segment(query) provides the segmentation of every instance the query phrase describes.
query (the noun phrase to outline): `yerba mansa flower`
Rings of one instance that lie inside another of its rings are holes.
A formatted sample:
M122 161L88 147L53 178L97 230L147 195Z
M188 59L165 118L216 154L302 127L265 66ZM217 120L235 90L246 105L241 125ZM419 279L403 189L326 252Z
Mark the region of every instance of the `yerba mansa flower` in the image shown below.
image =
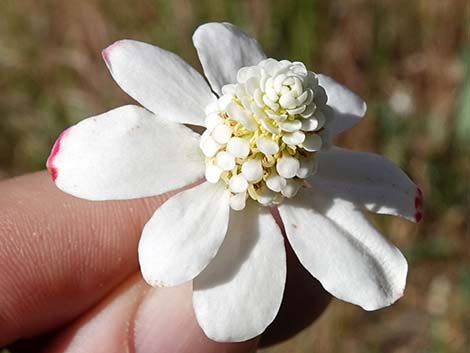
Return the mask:
M131 40L118 41L103 51L103 57L115 81L145 108L129 105L86 119L66 130L58 139L46 164L57 186L69 194L91 200L119 200L150 196L192 185L171 198L156 211L144 228L139 245L139 259L144 279L152 286L174 286L193 280L193 304L198 322L208 337L220 341L243 341L260 334L275 318L282 300L286 277L286 258L283 235L271 212L276 207L286 231L287 238L303 266L334 296L372 311L390 305L403 295L408 266L402 254L377 231L364 214L364 210L400 216L416 222L421 218L422 194L409 178L389 161L379 155L351 151L330 145L330 137L351 127L365 114L366 105L361 98L329 77L309 71L303 63L267 58L256 41L230 24L210 23L198 28L193 37L209 86L201 75L176 55L154 46ZM201 136L184 124L205 127Z

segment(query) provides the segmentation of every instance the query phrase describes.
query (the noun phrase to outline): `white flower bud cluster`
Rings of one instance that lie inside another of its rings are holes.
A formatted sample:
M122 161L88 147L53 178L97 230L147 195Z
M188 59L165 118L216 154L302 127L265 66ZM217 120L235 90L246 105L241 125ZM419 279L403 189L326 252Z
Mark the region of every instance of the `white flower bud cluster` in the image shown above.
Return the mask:
M251 198L266 206L281 203L285 196L289 198L295 196L305 179L316 171L314 154L328 144L327 126L332 117L331 109L326 105L327 99L326 92L319 84L315 74L307 70L302 63L284 60L266 59L257 65L240 69L237 75L237 83L223 86L222 95L217 102L206 107L206 131L202 134L200 146L206 158L206 180L211 183L224 182L232 194L230 203L233 210L243 210L247 197Z

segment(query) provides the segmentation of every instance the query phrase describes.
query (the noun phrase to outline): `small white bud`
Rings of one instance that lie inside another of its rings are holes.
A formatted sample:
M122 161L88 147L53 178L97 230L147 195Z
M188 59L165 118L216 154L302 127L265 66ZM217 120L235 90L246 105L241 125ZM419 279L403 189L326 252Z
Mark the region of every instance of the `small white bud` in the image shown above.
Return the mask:
M311 133L307 134L303 143L303 148L308 151L311 152L315 152L320 150L322 146L322 138L318 135L314 133Z
M220 144L226 144L230 139L232 135L233 131L233 130L230 126L223 124L218 124L213 130L211 134L215 141Z
M249 181L256 181L260 179L263 175L263 169L262 165L261 160L257 159L252 159L248 160L243 163L241 171L242 171L242 175Z
M220 179L220 177L223 171L220 167L210 164L212 165L207 165L205 171L205 177L208 182L213 183L217 183Z
M230 206L233 210L238 211L242 210L245 208L246 202L246 192L240 192L242 193L238 193L230 197Z
M292 109L287 109L287 112L291 115L296 115L300 114L304 112L306 108L306 105L300 105L296 108Z
M207 130L207 131L211 132L215 127L221 124L224 124L224 119L223 119L220 117L219 113L212 113L208 115L207 115L205 119L205 126Z
M299 160L300 162L300 166L296 174L297 177L304 179L313 174L316 168L316 159L312 156L305 157L301 156Z
M287 144L292 146L301 144L305 139L305 133L301 131L294 131L296 132L286 133L282 138L282 140Z
M220 151L222 152L217 153L215 160L215 164L223 170L228 171L234 168L235 166L235 157L229 153L224 151Z
M309 104L311 105L307 105L305 110L300 114L303 118L308 118L312 116L315 111L316 107L316 105L314 104Z
M257 201L263 205L265 205L266 206L271 204L273 200L276 195L275 193L264 186L262 188L258 190L257 195Z
M239 174L240 175L235 175L230 178L229 185L230 191L234 193L238 193L246 191L248 187L248 183L244 176Z
M220 145L210 136L202 134L200 142L200 147L204 155L209 158L214 156L220 148Z
M277 161L276 165L276 169L280 176L281 176L288 179L293 178L296 174L300 166L300 164L299 160L293 157L286 154L285 154Z
M297 119L293 120L287 120L279 123L279 127L283 130L287 132L292 132L297 131L301 128L302 124L303 123L299 120L295 120Z
M267 155L271 155L275 154L279 151L279 147L277 143L271 139L270 138L262 137L258 137L256 140L256 145L259 150L264 154Z
M291 90L291 92L284 94L279 98L279 103L283 108L287 109L291 109L296 108L297 104L295 95Z
M293 179L289 179L291 180L287 180L287 184L286 185L282 190L281 192L285 197L290 198L294 197L298 192L302 184L302 181Z
M242 109L239 105L233 102L231 102L231 103L227 105L226 112L228 113L231 118L240 123L249 130L252 131L256 131L258 126L257 122L253 118L251 114Z
M280 192L286 185L286 179L276 174L271 174L266 180L266 184L269 189L275 192Z
M249 141L245 138L235 137L233 137L228 141L227 146L227 151L237 158L246 158L250 152L250 148Z
M265 129L273 134L279 134L281 130L279 127L275 127L270 121L265 118L261 118L260 121L261 124L264 128Z
M315 116L310 117L312 118L302 119L302 122L301 120L302 125L301 129L304 131L313 131L319 129L320 124L319 123L319 122Z

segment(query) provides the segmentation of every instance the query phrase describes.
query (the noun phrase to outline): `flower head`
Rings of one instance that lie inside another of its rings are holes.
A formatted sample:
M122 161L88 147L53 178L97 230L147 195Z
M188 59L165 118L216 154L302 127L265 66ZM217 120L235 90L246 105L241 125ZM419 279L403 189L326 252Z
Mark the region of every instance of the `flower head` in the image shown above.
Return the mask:
M241 68L237 74L237 82L222 87L222 94L217 101L206 107L205 130L201 137L200 147L206 158L205 179L211 183L217 183L221 180L227 185L232 195L229 201L233 210L244 209L247 196L265 206L280 204L285 197L290 198L296 195L304 180L315 172L315 152L320 150L328 141L327 124L332 118L332 113L326 104L327 98L324 88L319 85L316 75L306 69L302 63L284 60L266 59L255 65Z
M156 195L190 185L158 208L144 228L139 245L139 259L144 279L152 286L174 286L193 279L193 304L198 322L208 337L221 341L244 341L263 332L276 316L282 299L286 277L286 258L283 236L270 211L277 208L290 243L301 263L331 294L371 311L389 305L403 295L408 265L399 250L385 240L364 215L364 210L401 216L414 221L421 219L422 194L406 175L385 158L374 154L351 151L330 145L330 137L356 124L366 112L366 106L361 98L329 77L309 71L302 63L283 60L267 59L257 42L229 23L209 23L197 28L193 39L211 88L202 76L177 56L157 47L130 40L118 41L103 51L103 57L113 77L122 88L146 108L129 105L86 119L69 129L59 137L46 164L57 186L67 193L90 200L128 199ZM200 136L184 124L204 126L205 130Z

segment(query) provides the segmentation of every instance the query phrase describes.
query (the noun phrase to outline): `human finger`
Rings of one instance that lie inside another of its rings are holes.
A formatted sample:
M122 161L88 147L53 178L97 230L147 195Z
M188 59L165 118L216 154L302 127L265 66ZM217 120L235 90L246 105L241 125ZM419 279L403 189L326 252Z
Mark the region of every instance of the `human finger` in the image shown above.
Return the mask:
M216 353L220 352L235 353L255 352L257 345L258 339L237 343L220 343L208 339L198 325L193 312L191 302L191 284L168 288L151 288L144 283L138 273L124 283L104 300L56 337L42 353L56 353L101 352L118 353L125 351L140 353L155 353L160 352L183 353Z
M168 198L169 194L155 197L129 201L91 202L72 197L58 190L44 171L0 182L0 333L0 347L21 337L27 337L40 334L68 322L92 306L132 273L137 271L137 245L143 225L158 206Z

